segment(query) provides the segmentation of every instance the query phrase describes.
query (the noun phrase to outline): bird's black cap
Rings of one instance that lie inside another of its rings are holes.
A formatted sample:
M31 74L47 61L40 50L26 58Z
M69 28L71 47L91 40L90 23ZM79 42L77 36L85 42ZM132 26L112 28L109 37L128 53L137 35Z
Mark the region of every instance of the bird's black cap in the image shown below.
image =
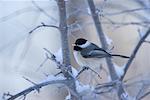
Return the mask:
M76 40L75 44L78 45L82 45L86 43L87 41L87 40L83 38L80 38Z

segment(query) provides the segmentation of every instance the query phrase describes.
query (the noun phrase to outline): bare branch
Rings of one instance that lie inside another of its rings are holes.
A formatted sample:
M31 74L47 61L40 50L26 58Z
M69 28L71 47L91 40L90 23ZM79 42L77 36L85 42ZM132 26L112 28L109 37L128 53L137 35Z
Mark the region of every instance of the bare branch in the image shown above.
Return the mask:
M65 0L57 0L58 7L59 11L59 16L60 22L59 26L61 35L61 41L62 51L63 59L63 63L67 69L67 72L64 72L62 69L62 72L66 78L70 78L68 79L72 80L68 86L72 90L76 93L78 94L76 90L76 87L74 77L70 76L71 72L72 74L72 69L70 65L71 65L70 52L69 45L68 40L69 42L68 35L68 34L67 19L66 21L67 17L66 12L66 4ZM71 94L71 99L75 100L80 99Z
M140 40L133 51L130 57L130 58L125 66L124 73L124 74L121 78L122 81L125 76L129 68L137 53L141 46L144 42L147 37L150 33L150 27L147 32L145 34Z
M102 77L98 74L100 73L98 73L94 70L91 68L87 66L83 66L82 69L81 69L76 77L77 78L78 78L80 74L86 70L90 70L96 74L96 76L97 74L100 79L102 79Z
M27 78L23 76L23 78L34 85L38 85L36 83Z
M30 6L28 7L26 7L15 11L11 13L10 14L0 18L0 23L3 22L4 22L15 17L20 15L26 13L34 11L37 12L37 10Z
M53 17L51 16L43 9L37 4L35 4L37 3L33 0L31 1L34 6L45 15L49 18L51 18L56 24L57 20Z
M146 7L141 7L143 8L138 8L125 10L117 12L111 13L105 13L104 15L110 16L122 14L127 13L131 13L139 11L148 10L150 10L150 8Z
M58 68L61 69L62 73L65 74L65 73L68 73L69 77L72 77L73 78L72 76L71 73L68 72L68 70L65 64L62 64L59 61L58 62L54 54L53 54L48 50L49 49L43 48L46 52L48 52L46 53L46 58L47 60L49 59L49 60L54 61L57 65ZM68 78L67 76L66 78ZM47 54L47 53L49 53ZM50 54L48 55L48 54ZM50 55L50 57L49 56ZM64 72L66 72L64 73Z
M103 47L106 51L108 47L108 46L107 42L105 38L105 36L102 29L100 19L99 21L98 13L97 15L96 10L93 0L88 0L88 2L92 15L95 26L100 39L102 45L102 49ZM112 71L110 72L112 80L114 80L118 79L118 78L117 74L114 73L116 73L114 68L113 65L113 64L110 58L106 59L109 69L109 71Z
M89 7L91 12L94 23L98 34L102 45L102 49L103 47L106 51L108 47L108 45L105 37L105 33L104 35L101 25L101 23L99 19L98 14L96 11L96 10L93 0L87 0L88 2ZM112 58L106 58L106 60L110 74L112 80L115 81L113 80L118 80L119 78L117 75L116 71L115 71L113 63L111 59ZM118 84L117 89L119 99L124 100L128 99L122 94L126 94L126 93L122 85L123 84Z
M137 100L141 100L150 94L150 91L147 92L137 99Z
M36 30L39 28L44 27L52 27L58 29L59 29L59 27L54 25L45 25L42 21L41 25L38 26L33 29L28 33L31 34Z
M98 84L95 88L94 92L97 94L101 94L111 92L114 88L115 90L116 85L118 85L119 81L120 80L114 80L116 81L107 82L109 83Z
M66 20L67 22L66 18L67 20L66 14L66 10L65 1L63 0L58 0L57 4L58 3L59 10L60 22L59 28L60 26L61 38L61 44L62 42L61 46L62 45L63 59L63 63L67 65L67 66L71 64L70 59L70 53L68 41L68 29L67 24ZM71 72L71 69L70 70Z
M55 80L51 81L48 81L40 83L36 85L30 87L14 95L10 95L12 96L6 100L13 100L23 95L26 95L33 91L41 88L48 85L53 84L64 84L65 85L66 84L68 80Z
M36 83L27 78L23 76L23 78L34 85L38 85ZM39 94L40 90L38 89L36 89Z
M139 91L138 92L136 96L136 100L140 97L138 96L142 96L140 95L143 94L145 90L145 89L149 88L145 85L147 84L142 83L142 86L141 86Z

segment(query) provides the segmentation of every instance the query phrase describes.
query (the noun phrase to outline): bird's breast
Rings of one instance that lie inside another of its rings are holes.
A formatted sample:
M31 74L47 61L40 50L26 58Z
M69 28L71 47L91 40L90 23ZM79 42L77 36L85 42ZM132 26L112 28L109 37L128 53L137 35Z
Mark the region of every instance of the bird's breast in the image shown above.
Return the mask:
M72 54L74 54L74 57L77 63L81 66L87 66L92 68L93 67L99 67L102 61L102 60L95 58L85 58L79 53L81 52L76 51Z

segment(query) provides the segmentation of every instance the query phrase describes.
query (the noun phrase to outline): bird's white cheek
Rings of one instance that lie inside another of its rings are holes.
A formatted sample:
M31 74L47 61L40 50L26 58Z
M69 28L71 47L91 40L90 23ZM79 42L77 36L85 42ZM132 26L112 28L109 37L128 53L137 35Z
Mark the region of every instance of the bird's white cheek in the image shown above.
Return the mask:
M84 48L88 47L91 43L87 41L85 44L79 45L78 44L79 47Z

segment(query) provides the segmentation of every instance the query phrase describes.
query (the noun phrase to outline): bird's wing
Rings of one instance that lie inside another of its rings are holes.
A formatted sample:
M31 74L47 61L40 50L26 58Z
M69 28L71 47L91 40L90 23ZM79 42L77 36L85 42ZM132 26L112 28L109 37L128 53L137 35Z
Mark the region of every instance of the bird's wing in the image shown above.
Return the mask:
M83 57L88 58L99 58L110 57L111 55L103 49L101 48L95 48L97 49L86 51L82 51L81 53Z

